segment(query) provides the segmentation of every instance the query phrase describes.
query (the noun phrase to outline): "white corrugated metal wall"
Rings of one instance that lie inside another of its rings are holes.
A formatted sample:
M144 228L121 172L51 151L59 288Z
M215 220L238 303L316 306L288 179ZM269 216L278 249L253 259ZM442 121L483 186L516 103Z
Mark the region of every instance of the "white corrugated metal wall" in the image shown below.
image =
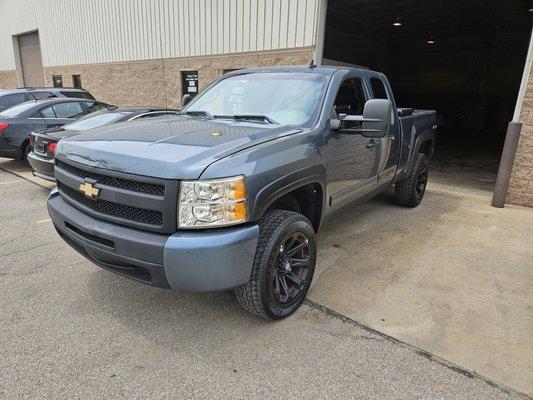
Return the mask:
M15 62L12 36L38 29L40 37L44 67L205 55L304 47L314 45L317 21L318 0L0 0L0 10L3 20L0 26L0 70L10 70L15 68Z

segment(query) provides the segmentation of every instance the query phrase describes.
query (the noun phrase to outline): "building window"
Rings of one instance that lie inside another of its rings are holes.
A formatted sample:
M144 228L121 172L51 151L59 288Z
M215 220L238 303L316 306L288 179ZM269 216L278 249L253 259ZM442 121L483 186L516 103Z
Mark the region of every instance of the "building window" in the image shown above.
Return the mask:
M73 85L75 88L82 89L81 75L77 74L73 74L75 75L72 75L73 83Z
M181 71L182 85L182 95L188 94L194 97L198 92L198 87L199 83L198 76L198 71Z
M52 75L53 85L55 87L63 87L62 75Z

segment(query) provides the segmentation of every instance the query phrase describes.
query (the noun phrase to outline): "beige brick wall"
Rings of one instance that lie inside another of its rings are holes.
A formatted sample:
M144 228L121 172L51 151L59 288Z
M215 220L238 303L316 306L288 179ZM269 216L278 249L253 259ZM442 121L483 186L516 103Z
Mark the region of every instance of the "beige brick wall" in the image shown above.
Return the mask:
M0 89L9 89L19 87L17 77L16 70L10 70L8 71L0 71Z
M523 124L518 147L511 178L507 201L514 204L533 206L533 69L531 69L529 78L520 115L520 120Z
M205 87L211 82L222 75L223 69L232 69L263 66L288 65L307 65L312 60L314 47L283 51L245 53L216 56L208 56L135 62L115 63L45 68L46 84L52 86L52 74L62 74L64 86L73 86L72 75L80 73L83 87L88 90L98 99L115 105L179 107L181 103L182 92L181 85L181 71L198 70L200 90Z

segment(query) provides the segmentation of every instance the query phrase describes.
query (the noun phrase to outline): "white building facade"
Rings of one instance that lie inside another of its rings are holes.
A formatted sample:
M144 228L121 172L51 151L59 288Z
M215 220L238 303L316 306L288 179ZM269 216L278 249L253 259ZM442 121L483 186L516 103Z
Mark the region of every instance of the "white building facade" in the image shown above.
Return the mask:
M319 0L42 0L0 0L0 8L5 18L0 28L0 88L61 84L67 86L81 85L103 101L116 104L137 105L178 106L183 93L182 82L189 77L197 75L199 90L227 70L256 66L309 64L314 55L318 23Z

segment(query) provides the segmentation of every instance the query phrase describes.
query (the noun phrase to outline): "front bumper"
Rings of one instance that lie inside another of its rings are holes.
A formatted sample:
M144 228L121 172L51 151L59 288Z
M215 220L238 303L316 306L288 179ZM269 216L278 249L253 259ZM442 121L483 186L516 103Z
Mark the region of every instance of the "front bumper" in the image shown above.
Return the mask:
M28 161L32 169L34 175L43 179L51 181L55 181L54 172L54 160L42 157L36 154L33 151L28 154Z
M100 220L83 213L63 200L55 188L48 198L48 210L55 227L63 239L80 254L99 266L111 271L154 286L166 287L185 292L206 292L232 289L243 285L249 280L255 253L259 229L258 225L252 225L209 231L181 231L172 235L148 232Z

